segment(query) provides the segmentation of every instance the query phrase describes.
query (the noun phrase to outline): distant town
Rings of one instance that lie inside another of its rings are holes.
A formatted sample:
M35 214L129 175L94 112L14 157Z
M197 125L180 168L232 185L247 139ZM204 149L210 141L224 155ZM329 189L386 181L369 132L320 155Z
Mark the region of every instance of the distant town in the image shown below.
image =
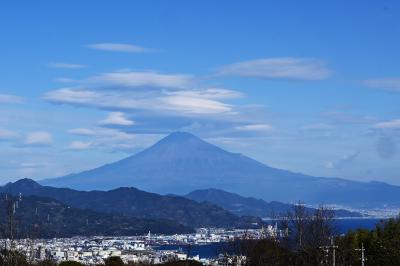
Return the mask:
M256 240L267 238L273 239L283 236L288 233L284 230L279 230L277 224L275 226L269 225L260 229L239 229L229 230L221 228L201 228L196 230L196 233L188 234L161 235L148 233L147 235L137 236L106 237L102 236L62 238L42 239L20 239L16 240L4 239L0 240L2 247L13 247L34 262L42 261L47 259L60 263L64 261L72 261L79 262L86 265L101 264L108 258L117 256L121 258L123 262L128 263L128 262L157 264L169 261L186 260L198 261L204 265L221 265L232 257L226 254L226 250L224 250L224 245L236 239L241 238ZM207 246L215 244L219 245L220 250L215 249L215 254L200 254L190 250L195 246Z

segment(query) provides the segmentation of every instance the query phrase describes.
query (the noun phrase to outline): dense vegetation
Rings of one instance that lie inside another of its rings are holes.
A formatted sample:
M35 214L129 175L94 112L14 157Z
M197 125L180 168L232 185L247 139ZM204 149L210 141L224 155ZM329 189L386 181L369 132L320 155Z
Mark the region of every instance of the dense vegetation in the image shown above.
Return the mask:
M82 210L70 207L52 199L33 196L18 198L11 198L9 195L5 201L6 195L0 193L0 228L9 228L9 218L12 218L13 228L8 229L8 234L12 233L14 238L25 237L38 237L42 238L63 237L69 237L79 235L84 235L88 236L95 235L134 235L147 233L149 230L155 233L163 233L170 234L177 233L192 232L192 229L181 225L170 220L160 220L135 218L118 215L104 214L89 210ZM0 239L5 234L7 232L0 232Z
M344 235L336 236L335 231L335 222L333 211L323 206L317 209L314 213L310 214L303 205L295 205L294 210L288 213L287 218L282 221L280 228L285 228L289 230L283 230L277 238L266 235L260 240L253 240L245 236L229 243L219 251L227 257L225 265L238 265L235 260L246 256L245 265L254 266L258 265L273 266L300 266L333 265L333 258L337 266L361 265L361 247L365 248L364 253L366 261L365 265L384 266L400 266L400 218L382 221L372 230L358 230L349 232ZM54 266L55 262L45 261L29 264L24 256L17 252L3 249L0 253L0 265L14 265L27 266L31 265ZM106 265L117 266L124 265L119 258L112 257L105 261ZM197 265L192 261L182 261L180 262L171 262L164 265ZM77 266L81 264L73 262L64 262L59 265L66 266L70 265ZM4 232L8 238L13 230L8 230L6 223ZM147 265L132 263L128 265Z
M360 251L356 251L363 245L365 249L366 265L382 265L389 266L400 265L400 218L383 221L376 225L375 229L370 231L364 230L359 230L351 232L342 237L337 238L339 247L338 252L338 257L343 265L353 265L360 262Z
M252 222L261 222L252 218L250 224L248 219L243 219L229 212L222 208L210 203L201 203L179 196L166 196L147 192L134 188L120 188L108 191L81 191L65 188L58 188L46 186L42 186L32 180L26 179L22 179L14 183L11 183L3 187L0 187L0 191L11 193L15 195L32 195L51 198L70 206L81 210L88 209L96 212L133 217L149 219L168 219L187 226L194 227L250 227Z
M244 255L248 258L247 265L301 266L332 265L335 258L335 266L361 265L362 249L364 247L365 265L382 266L396 266L400 265L400 218L385 220L376 225L375 229L369 231L361 229L355 231L351 231L344 235L333 237L334 233L334 226L329 217L329 211L320 208L314 217L305 217L299 212L288 221L288 225L292 228L290 234L285 238L278 240L272 239L252 240L240 239L230 244L226 250L228 254Z

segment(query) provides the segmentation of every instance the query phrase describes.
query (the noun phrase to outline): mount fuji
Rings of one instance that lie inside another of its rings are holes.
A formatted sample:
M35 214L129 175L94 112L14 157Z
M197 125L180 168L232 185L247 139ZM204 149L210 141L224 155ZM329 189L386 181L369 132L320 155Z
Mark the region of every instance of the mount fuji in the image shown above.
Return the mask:
M380 182L360 182L337 178L315 177L299 173L273 168L241 154L228 152L189 133L181 132L174 132L143 151L119 161L90 170L57 178L42 180L40 184L58 187L67 187L82 190L107 190L119 187L133 186L143 190L163 194L176 194L183 195L195 190L212 188L219 189L239 194L244 196L260 198L269 201L295 202L299 200L310 204L335 204L352 207L363 207L368 208L386 206L400 206L400 187Z

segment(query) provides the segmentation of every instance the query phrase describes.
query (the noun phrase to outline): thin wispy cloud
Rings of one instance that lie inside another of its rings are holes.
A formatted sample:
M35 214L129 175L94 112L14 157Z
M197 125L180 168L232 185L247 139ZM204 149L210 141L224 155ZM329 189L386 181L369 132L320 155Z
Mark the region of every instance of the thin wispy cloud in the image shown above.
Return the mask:
M310 124L306 125L301 128L302 130L321 131L331 130L336 128L336 127L330 124L322 123L316 123L314 124Z
M197 90L187 90L173 91L169 93L172 95L177 95L189 97L197 97L211 99L235 99L244 97L244 95L240 92L232 90L219 88L203 88L205 89Z
M400 119L393 119L395 120L391 120L383 122L376 123L373 127L379 129L400 129Z
M231 106L218 101L208 99L204 98L188 97L182 96L167 96L158 99L159 103L163 105L165 110L170 110L176 113L189 114L187 115L194 114L215 114L229 112L232 110Z
M76 128L68 130L67 133L77 136L81 136L101 138L120 140L131 140L135 137L133 136L135 135L127 133L117 129L107 128L101 127L98 127L94 128Z
M69 143L69 145L65 148L68 150L91 150L96 149L101 150L105 150L113 152L117 151L130 152L140 147L145 147L160 137L157 135L146 134L136 135L127 133L117 129L100 127L94 128L77 128L68 130L68 133L75 136L84 137L86 140L75 140Z
M86 65L80 64L65 63L61 62L51 62L46 65L51 68L66 69L79 69L87 67Z
M97 100L104 99L106 95L93 91L78 89L66 88L56 90L52 91L46 93L43 98L48 101L56 103L70 104L79 105L79 104L86 105L102 106L106 107L108 104L105 102L96 102Z
M123 71L118 72L114 72L104 73L100 75L88 78L87 82L97 84L103 86L108 86L131 87L141 87L145 86L152 87L175 88L183 88L191 86L193 79L192 75L178 74L162 74L155 72L145 72Z
M18 134L16 132L9 130L5 129L1 129L0 127L0 141L11 140L12 140L18 137Z
M383 90L391 92L400 92L400 78L389 78L387 79L375 79L365 80L364 83L367 86L371 88L373 88Z
M338 111L333 111L331 112L326 112L321 114L321 116L327 123L334 124L346 124L350 125L363 124L369 124L374 123L377 121L376 117L362 114L358 114L346 112Z
M64 83L75 83L80 81L71 78L63 77L58 77L60 78L55 78L54 80L55 82Z
M339 159L335 161L329 161L325 164L326 168L331 169L340 169L345 167L351 164L352 163L359 157L360 153L359 151L355 151L355 152L348 154L345 155Z
M150 48L146 48L141 46L131 44L121 43L97 43L93 44L90 44L85 46L91 49L99 50L116 52L137 53L146 53L159 52L159 50Z
M43 168L49 166L49 164L47 163L41 162L43 163L29 162L24 162L18 165L18 167L25 169L30 169Z
M129 126L134 125L135 123L135 122L127 118L124 113L120 112L110 112L107 117L99 122L100 125L106 125L104 126L110 125Z
M45 131L34 131L36 132L31 132L27 134L24 140L24 144L26 145L41 146L47 146L52 144L53 142L53 135Z
M91 148L92 144L92 142L77 141L73 141L68 145L67 149L72 150L86 150Z
M0 103L7 104L20 104L24 102L24 99L21 97L13 95L7 94L0 94Z
M299 80L321 80L329 78L333 73L333 71L326 67L325 61L309 58L299 58L283 57L281 58L265 58L254 60L239 62L220 67L218 70L218 75L249 77L267 79L276 79Z
M151 95L137 95L133 92L94 91L68 88L47 92L43 98L50 102L62 104L66 104L89 107L107 110L119 110L123 111L130 110L142 110L150 112L162 112L166 114L171 113L178 114L182 116L189 115L214 114L218 114L232 111L232 107L228 104L223 103L219 101L200 97L191 97L177 94L170 95L164 91L161 91Z
M241 131L269 131L273 130L273 127L271 125L267 124L249 124L247 125L238 126L234 129Z
M75 129L71 129L67 131L67 133L75 135L84 136L92 136L96 135L96 132L93 130L85 128L73 128Z

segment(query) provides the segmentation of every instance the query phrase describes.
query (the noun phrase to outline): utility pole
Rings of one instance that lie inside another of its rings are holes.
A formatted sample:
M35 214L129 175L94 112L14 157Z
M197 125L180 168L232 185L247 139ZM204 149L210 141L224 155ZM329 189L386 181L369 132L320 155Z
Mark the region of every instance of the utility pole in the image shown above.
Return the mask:
M328 265L328 262L329 250L328 246L320 246L322 247L318 247L322 250L323 254L323 257L321 261L321 265Z
M332 265L335 266L336 266L336 249L339 247L336 245L334 245L334 240L332 236L331 241L331 245L327 246L322 246L319 248L326 252L325 258L326 256L326 262L325 262L327 265L327 259L329 251L332 249Z
M334 266L336 266L336 249L339 247L336 245L334 245L334 239L332 236L331 241L331 246L330 246L332 249L332 253L333 259L332 257L333 265Z
M361 266L364 266L365 264L366 259L365 256L365 249L363 245L363 242L362 245L361 249L354 249L357 251L361 251Z

